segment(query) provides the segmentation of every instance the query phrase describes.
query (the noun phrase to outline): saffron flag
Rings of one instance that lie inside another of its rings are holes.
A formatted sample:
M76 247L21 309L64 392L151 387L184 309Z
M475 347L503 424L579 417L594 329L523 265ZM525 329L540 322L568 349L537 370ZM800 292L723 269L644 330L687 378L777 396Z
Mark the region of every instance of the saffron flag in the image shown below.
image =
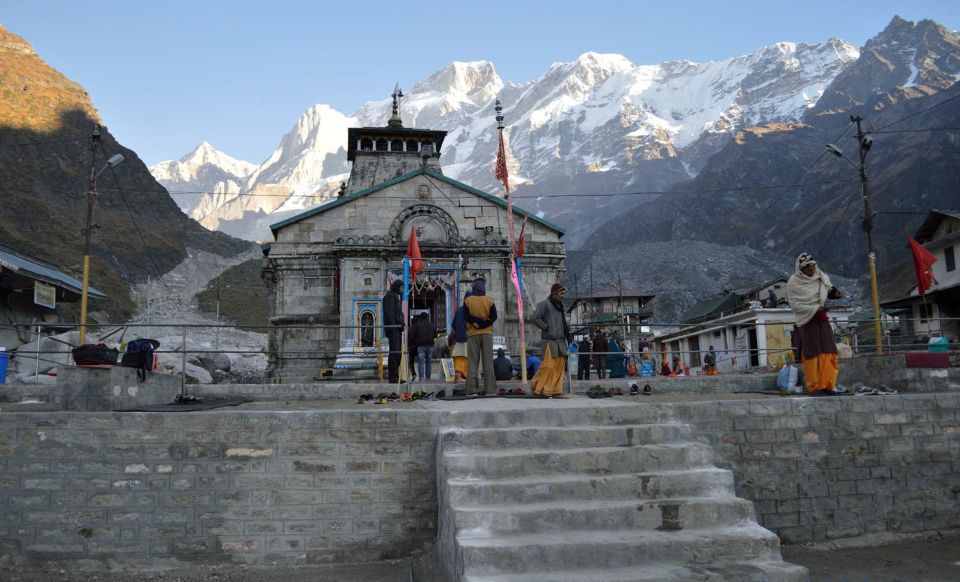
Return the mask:
M502 129L499 133L499 143L495 167L495 176L504 186L508 194L510 190L509 183L509 179L506 161L506 154Z
M912 237L908 236L910 246L914 261L919 295L923 296L928 289L936 282L932 272L932 266L937 260L935 256L931 253Z
M515 255L518 260L523 258L525 251L525 227L529 216L525 216L523 222L521 226L521 231L518 239L516 244Z
M410 259L410 278L411 282L416 282L416 277L418 272L423 269L423 263L421 259L421 254L415 228L411 225L411 234L408 243L407 254L407 258Z

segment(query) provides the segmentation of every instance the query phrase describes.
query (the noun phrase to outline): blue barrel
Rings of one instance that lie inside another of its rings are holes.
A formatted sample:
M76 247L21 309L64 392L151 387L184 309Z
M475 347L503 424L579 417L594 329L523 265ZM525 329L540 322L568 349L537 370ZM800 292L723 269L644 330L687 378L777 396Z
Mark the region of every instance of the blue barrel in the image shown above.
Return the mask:
M7 369L8 365L9 355L6 351L0 351L0 384L5 384L6 382Z

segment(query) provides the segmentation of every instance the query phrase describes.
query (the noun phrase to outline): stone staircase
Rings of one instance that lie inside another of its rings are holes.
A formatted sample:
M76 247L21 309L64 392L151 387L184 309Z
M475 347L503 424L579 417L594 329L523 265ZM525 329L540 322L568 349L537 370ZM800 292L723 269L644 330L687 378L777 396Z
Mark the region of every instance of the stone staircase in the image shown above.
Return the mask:
M752 502L735 497L731 472L713 467L711 447L694 441L690 426L669 421L658 406L625 406L466 412L450 416L451 425L442 430L438 445L439 503L438 554L447 580L470 582L556 582L577 581L642 582L687 580L789 582L807 580L807 569L782 562L778 537L756 523Z

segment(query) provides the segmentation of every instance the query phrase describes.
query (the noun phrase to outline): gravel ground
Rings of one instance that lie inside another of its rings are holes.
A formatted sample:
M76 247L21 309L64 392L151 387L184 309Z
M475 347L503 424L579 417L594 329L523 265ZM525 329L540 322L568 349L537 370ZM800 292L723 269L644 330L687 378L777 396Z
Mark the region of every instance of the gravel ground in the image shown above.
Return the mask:
M791 545L782 547L783 558L787 561L805 566L810 569L810 582L955 582L960 579L960 533L952 531L951 535L895 536L869 536L814 546ZM79 571L54 566L39 570L0 568L0 580L7 582L441 582L433 564L434 556L428 555L417 559L333 567L301 567L256 568L230 565L148 572L126 570L103 572Z

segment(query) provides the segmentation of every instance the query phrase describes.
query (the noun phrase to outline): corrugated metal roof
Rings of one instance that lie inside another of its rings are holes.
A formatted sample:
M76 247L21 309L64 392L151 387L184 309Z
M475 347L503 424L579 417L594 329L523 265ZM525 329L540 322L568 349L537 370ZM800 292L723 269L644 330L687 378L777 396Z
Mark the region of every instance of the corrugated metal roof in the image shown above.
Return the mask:
M82 282L58 270L52 266L35 259L27 257L7 248L0 247L0 266L22 275L70 290L77 293L82 293ZM89 285L88 292L90 297L104 299L108 296Z

